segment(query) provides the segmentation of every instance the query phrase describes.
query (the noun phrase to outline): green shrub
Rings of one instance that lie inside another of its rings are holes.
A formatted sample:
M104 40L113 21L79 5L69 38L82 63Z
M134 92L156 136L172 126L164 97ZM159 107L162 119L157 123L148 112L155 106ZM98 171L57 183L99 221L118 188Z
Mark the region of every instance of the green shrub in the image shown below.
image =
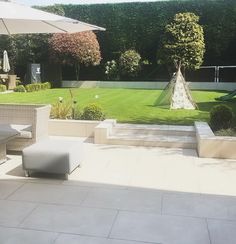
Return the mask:
M49 89L51 88L51 84L48 82L44 82L46 83L35 83L26 85L26 87L25 87L27 91L28 92L32 92L36 91Z
M71 119L72 115L72 108L70 103L68 103L61 101L56 102L58 103L53 104L51 109L51 113L50 117L54 119Z
M217 105L212 108L210 112L210 125L213 130L216 131L223 129L228 129L232 125L233 117L233 113L231 108L226 105Z
M27 92L32 92L33 91L32 88L32 84L27 84L25 87Z
M2 84L0 84L0 92L5 92L7 90L6 85Z
M23 85L19 85L14 88L14 92L26 92L26 90L24 86Z
M81 119L86 120L98 120L100 121L105 119L105 115L102 110L101 107L94 103L92 103L90 104L84 108L81 118Z
M136 77L138 73L141 69L141 57L139 53L138 53L134 50L130 50L126 51L122 54L121 55L119 61L119 65L120 71L122 76L129 77Z

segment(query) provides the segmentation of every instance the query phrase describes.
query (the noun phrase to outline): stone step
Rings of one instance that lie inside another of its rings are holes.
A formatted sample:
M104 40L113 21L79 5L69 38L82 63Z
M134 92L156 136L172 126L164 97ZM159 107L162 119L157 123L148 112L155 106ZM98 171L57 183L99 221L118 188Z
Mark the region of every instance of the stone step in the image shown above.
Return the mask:
M131 124L117 124L115 126L112 130L113 134L119 134L121 133L130 134L136 135L141 134L149 136L154 135L163 135L170 136L168 135L179 136L190 136L195 137L196 135L195 127L193 126L189 126L169 125L153 125L137 124L139 125Z
M153 135L139 134L117 133L113 133L107 137L108 141L109 144L120 145L144 146L151 147L158 147L179 148L183 148L196 149L197 145L196 138L195 138L191 136L182 136L160 135Z

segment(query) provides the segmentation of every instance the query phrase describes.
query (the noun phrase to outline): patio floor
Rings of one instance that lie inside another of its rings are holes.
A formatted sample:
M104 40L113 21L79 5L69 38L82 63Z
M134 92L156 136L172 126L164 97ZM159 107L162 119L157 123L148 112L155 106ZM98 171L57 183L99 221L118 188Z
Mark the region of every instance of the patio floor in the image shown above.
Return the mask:
M198 158L195 150L134 147L103 145L96 145L86 141L85 146L86 158L82 165L71 174L68 181L53 176L37 175L33 178L24 178L21 168L21 157L17 155L9 155L9 160L0 166L0 244L46 244L50 243L63 244L163 244L236 244L236 161L231 160L203 159Z

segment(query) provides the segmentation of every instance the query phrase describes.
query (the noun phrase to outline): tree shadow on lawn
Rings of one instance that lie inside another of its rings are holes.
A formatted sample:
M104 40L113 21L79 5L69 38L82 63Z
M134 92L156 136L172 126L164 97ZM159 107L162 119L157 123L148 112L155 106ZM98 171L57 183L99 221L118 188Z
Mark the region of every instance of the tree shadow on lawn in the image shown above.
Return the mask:
M224 104L232 108L235 115L235 118L233 124L235 124L236 126L236 99L232 99L232 100L225 102L218 101L204 102L199 102L197 103L198 109L194 110L195 113L191 113L193 110L186 110L186 113L187 114L177 114L178 112L182 112L184 110L176 110L176 119L174 116L166 116L160 115L159 117L158 110L156 117L149 117L149 115L145 116L136 116L120 121L123 123L144 124L159 124L180 125L193 125L195 120L196 121L202 121L209 122L209 113L213 106ZM162 113L166 111L167 112L171 112L169 111L175 112L175 110L169 110L171 109L167 106L162 106L150 105L150 104L145 106L155 108L162 109ZM187 111L189 111L189 113L187 113Z
M236 106L236 99L232 99L229 101L219 101L203 102L198 102L197 105L199 110L204 111L209 111L209 109L210 109L214 106L218 105L222 105L223 104L228 106L232 108L233 110Z
M148 117L144 116L130 118L126 120L122 120L122 123L142 124L157 124L176 125L193 125L195 121L207 121L207 123L209 119L206 115L204 119L203 116L199 116L199 114L195 114L197 115L188 115L181 117L183 118L177 117L176 119L172 117L166 117L162 118L157 116L156 118L154 117L151 118L147 116ZM199 118L200 117L202 118Z
M228 106L231 107L235 114L236 116L236 98L235 98L228 101L220 101L202 102L197 102L197 108L196 110L204 112L210 112L211 108L217 105L221 105L223 104ZM145 105L148 107L158 108L160 109L172 111L174 111L169 108L169 105L166 105L158 106L154 104L152 105ZM177 110L175 111L179 111L181 110Z

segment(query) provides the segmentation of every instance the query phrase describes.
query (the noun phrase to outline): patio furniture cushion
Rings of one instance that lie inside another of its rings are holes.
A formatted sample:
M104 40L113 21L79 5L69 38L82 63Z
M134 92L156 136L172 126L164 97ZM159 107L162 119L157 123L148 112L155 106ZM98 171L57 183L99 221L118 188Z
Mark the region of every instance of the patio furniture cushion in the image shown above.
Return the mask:
M32 138L32 125L28 125L12 124L0 124L0 134L3 135L8 134L15 131L19 132L19 134L15 137L20 138Z
M73 141L50 139L46 139L48 140L43 140L30 146L23 149L23 169L27 171L36 171L49 173L64 174L69 174L77 167L78 167L83 159L84 154L83 149L83 141Z

